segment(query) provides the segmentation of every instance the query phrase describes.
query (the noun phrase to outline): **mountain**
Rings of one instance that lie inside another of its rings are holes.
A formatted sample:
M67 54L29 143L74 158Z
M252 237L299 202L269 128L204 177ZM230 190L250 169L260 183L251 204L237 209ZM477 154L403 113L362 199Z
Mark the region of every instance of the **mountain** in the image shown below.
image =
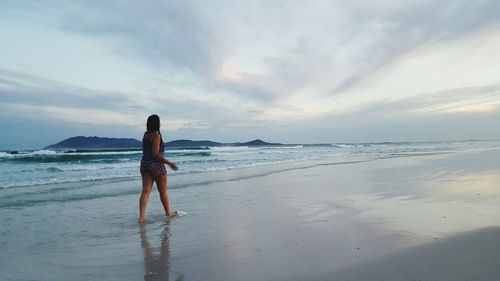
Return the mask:
M280 146L284 144L279 143L270 143L263 141L259 139L256 139L251 141L243 143L237 143L233 145L236 146Z
M57 150L66 149L138 149L142 148L141 142L135 139L129 138L118 138L96 137L97 136L90 137L79 136L66 139L58 143L46 147L43 149L53 149Z
M180 140L176 140L164 143L166 147L208 147L221 146L226 145L222 143L205 140L197 141L181 139Z
M120 150L123 149L141 149L142 145L141 141L130 138L118 138L96 137L97 136L90 137L78 136L66 139L58 143L47 146L43 149L62 150L68 149L85 150L93 150L116 149ZM197 141L182 139L176 140L165 143L167 148L199 148L223 146L278 146L284 144L276 143L268 143L258 139L249 142L241 143L223 143L206 140Z

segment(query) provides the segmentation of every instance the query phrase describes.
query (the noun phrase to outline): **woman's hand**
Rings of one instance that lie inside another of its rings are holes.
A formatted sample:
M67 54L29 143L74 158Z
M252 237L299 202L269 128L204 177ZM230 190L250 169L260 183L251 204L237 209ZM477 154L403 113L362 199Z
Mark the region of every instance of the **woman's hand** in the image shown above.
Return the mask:
M177 165L176 164L172 162L168 162L167 164L169 165L172 170L177 171L178 169Z

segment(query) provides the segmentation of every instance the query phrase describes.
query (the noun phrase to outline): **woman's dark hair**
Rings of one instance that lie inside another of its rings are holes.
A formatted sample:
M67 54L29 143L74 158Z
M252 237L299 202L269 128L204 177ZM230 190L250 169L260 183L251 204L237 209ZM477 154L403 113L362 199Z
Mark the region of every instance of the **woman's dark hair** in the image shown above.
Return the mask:
M147 131L158 132L159 134L160 130L160 119L158 115L154 114L154 115L149 116L147 120Z

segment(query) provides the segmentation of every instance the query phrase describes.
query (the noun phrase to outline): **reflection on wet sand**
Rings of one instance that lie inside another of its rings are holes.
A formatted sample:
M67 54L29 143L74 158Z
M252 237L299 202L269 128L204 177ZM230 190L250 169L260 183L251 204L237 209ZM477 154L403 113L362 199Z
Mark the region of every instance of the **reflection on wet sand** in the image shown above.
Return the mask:
M168 281L170 273L170 247L169 243L170 229L170 223L168 219L160 236L160 247L153 247L147 234L146 225L142 224L140 226L141 245L144 253L144 280L147 281L155 280ZM174 280L184 280L182 275Z

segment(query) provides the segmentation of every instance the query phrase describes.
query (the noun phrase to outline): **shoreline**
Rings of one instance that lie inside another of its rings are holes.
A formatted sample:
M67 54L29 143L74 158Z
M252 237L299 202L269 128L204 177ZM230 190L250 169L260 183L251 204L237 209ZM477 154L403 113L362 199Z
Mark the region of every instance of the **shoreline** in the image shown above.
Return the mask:
M71 201L77 201L129 195L139 192L140 194L141 182L140 174L135 178L117 179L105 179L71 182L56 183L31 186L23 186L10 188L0 189L2 193L0 197L0 209L4 208L21 207L28 207L34 204L56 202L64 203L66 198L71 197ZM169 174L169 184L168 189L173 190L205 185L222 182L231 181L236 181L265 176L269 174L314 167L324 165L340 165L377 160L358 157L339 157L335 158L294 161L279 163L257 165L248 167L241 167L217 171L209 171L193 173L179 173ZM29 201L30 195L38 196L41 194L51 195L47 200L37 197L33 201ZM87 192L92 190L97 189L93 196L89 196ZM102 190L101 186L109 192L99 195ZM79 196L75 195L79 189L82 189ZM137 163L137 170L139 174L139 163ZM15 199L19 199L23 203L18 203ZM64 193L64 191L71 191L71 194ZM5 201L4 198L9 198L9 201ZM117 190L121 192L112 192ZM171 169L167 170L171 173Z
M485 277L499 274L489 264L481 265L482 255L493 260L497 245L491 243L491 251L485 252L483 245L475 246L480 237L494 237L500 222L500 193L495 188L500 185L499 149L441 155L390 158L353 163L306 162L232 170L221 173L204 174L199 177L180 175L169 177L170 198L173 209L180 209L188 214L172 219L165 219L156 191L151 196L146 216L148 224L141 226L137 223L137 203L140 191L140 180L86 185L75 191L75 185L53 186L46 190L45 200L31 205L0 208L0 221L3 228L0 232L0 245L0 277L6 280L67 280L69 275L73 280L134 280L166 278L192 280L359 280L407 279L436 280L471 280L457 276L463 271L451 268L450 279L436 271L424 271L427 261L415 262L428 257L453 258L453 263L440 264L445 267L467 262L451 250L446 241L472 241L463 248L475 256L468 268L474 268L474 280L492 280ZM388 261L400 261L396 267L379 267ZM19 202L29 203L29 193ZM91 197L65 201L60 199L76 199L83 195ZM411 255L412 250L420 254Z
M69 155L52 151L48 153L38 153L7 157L1 157L0 165L6 175L20 173L26 176L19 178L9 176L0 182L0 190L15 188L35 188L46 185L69 184L75 182L93 182L97 184L108 181L133 180L139 178L136 161L140 161L138 155L141 151L134 152L133 158L123 158L124 162L107 162L107 157L122 157L129 154L124 151L116 155L112 154L119 151L106 151L101 154L78 153ZM461 152L496 148L493 142L486 145L464 142L468 145L464 147L457 146L452 142L445 142L446 146L438 146L431 148L423 146L417 147L397 146L391 147L381 143L374 144L364 148L362 146L333 148L329 147L323 156L321 151L302 149L290 151L293 155L289 157L278 156L289 153L278 153L269 147L270 151L263 151L263 155L272 154L271 158L256 156L261 154L260 149L250 153L251 157L245 161L244 157L238 160L239 154L235 153L236 158L224 158L235 152L228 151L220 153L217 149L213 150L214 155L206 154L210 158L199 159L193 162L189 157L201 156L196 153L192 154L175 154L167 155L180 163L183 169L173 174L192 174L212 172L222 173L227 170L252 168L261 166L270 167L278 165L308 161L335 161L339 158L364 157L372 159L392 157L410 157ZM209 165L210 161L225 162L223 165ZM88 166L95 160L99 168Z
M447 281L466 280L485 281L496 280L500 274L500 269L497 262L499 257L500 247L500 227L487 227L450 236L435 242L426 243L372 260L336 271L316 276L312 280L340 280L347 281L366 280L375 281L398 280L432 280Z

